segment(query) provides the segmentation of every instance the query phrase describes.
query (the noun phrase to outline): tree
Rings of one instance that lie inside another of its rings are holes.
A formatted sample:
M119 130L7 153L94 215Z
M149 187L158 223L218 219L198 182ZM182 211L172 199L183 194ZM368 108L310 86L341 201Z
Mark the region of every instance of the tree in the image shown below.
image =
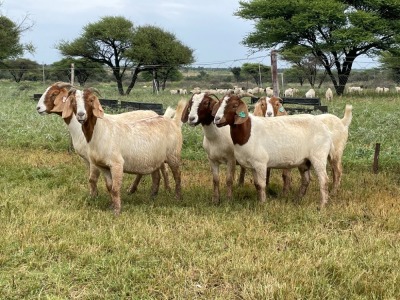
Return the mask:
M107 74L103 67L103 65L85 58L79 59L65 58L57 62L54 62L51 66L51 76L56 78L56 80L65 81L70 81L71 77L71 68L72 62L74 65L74 73L76 81L82 86L84 85L89 78L94 78L99 79L107 76Z
M301 47L320 61L332 81L337 94L343 94L355 59L361 55L375 56L379 51L389 49L398 44L400 32L400 21L398 17L400 13L400 0L384 1L378 0L358 1L336 0L315 0L305 1L291 0L273 1L269 0L261 1L254 0L250 1L240 1L240 7L235 15L255 22L255 30L244 38L243 43L252 48L264 49L274 48L281 51L289 50L295 47Z
M20 37L23 32L29 29L32 25L27 23L27 17L19 24L17 24L11 20L7 16L0 15L0 61L10 58L15 58L21 55L26 51L30 52L30 53L34 52L34 48L32 44L29 43L25 44L20 43Z
M118 90L121 95L125 94L123 83L124 76L131 70L131 79L126 91L128 95L134 86L139 73L143 71L155 70L160 66L164 67L169 66L173 67L182 64L190 63L193 61L192 50L182 45L173 35L153 26L146 26L135 29L132 22L122 17L104 17L96 23L91 23L84 27L84 32L81 37L69 43L65 41L60 42L57 47L64 56L81 57L109 66L117 82Z
M241 78L241 68L239 67L234 67L230 69L233 74L234 77L236 82L239 82Z
M283 72L284 74L285 81L288 83L298 82L300 85L301 86L303 86L306 76L303 69L295 65L290 68L287 69Z
M177 40L175 35L154 26L142 26L138 28L133 37L132 43L132 47L128 50L126 54L135 64L132 79L127 91L128 94L136 82L138 73L144 71L150 71L154 75L153 82L156 83L153 87L153 91L159 90L160 85L160 79L162 79L161 85L164 90L166 81L169 77L169 74L176 72L177 68L183 65L194 63L193 50L183 44L178 40Z
M110 67L117 82L118 91L120 95L124 95L123 80L126 71L131 68L131 60L125 56L125 51L131 47L134 30L133 23L123 17L104 17L95 23L90 23L84 27L83 35L71 42L61 41L57 46L61 53L66 56L85 58L97 63L104 64Z
M394 81L396 84L400 84L400 62L399 58L400 54L400 50L398 49L392 49L394 50L382 52L379 59L382 65L382 68L385 69L390 70L390 76Z
M16 58L18 59L14 59L4 60L2 63L17 83L21 81L25 74L38 72L40 68L39 64L31 60L22 58Z
M257 86L260 86L263 79L264 78L270 78L270 67L264 65L253 63L246 63L242 65L242 72L249 75L255 82Z

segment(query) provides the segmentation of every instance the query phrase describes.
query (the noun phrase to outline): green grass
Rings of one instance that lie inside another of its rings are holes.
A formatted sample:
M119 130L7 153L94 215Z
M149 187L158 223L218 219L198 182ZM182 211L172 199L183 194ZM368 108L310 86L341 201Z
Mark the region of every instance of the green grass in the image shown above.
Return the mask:
M306 196L299 204L295 202L295 189L284 198L280 193L282 183L279 170L272 172L271 187L277 194L262 205L256 201L256 193L249 173L244 187L235 186L233 202L226 202L223 180L223 202L218 206L211 204L212 182L207 159L202 148L202 129L183 126L184 141L182 173L183 201L177 201L162 188L156 200L149 199L150 178L146 177L136 194L128 195L126 191L133 177L127 174L124 178L121 216L115 217L109 209L109 198L102 179L99 183L99 196L93 199L88 196L86 167L75 153L68 153L69 138L66 128L59 116L39 116L35 110L36 103L30 99L33 93L43 92L45 87L41 84L19 86L0 82L0 299L396 299L400 297L400 218L400 144L399 137L400 99L395 95L383 98L345 96L329 104L329 111L341 117L346 103L353 104L353 121L344 157L344 173L341 189L324 211L318 211L319 192L316 180L312 181ZM175 105L181 97L165 93L154 96L145 91L135 91L129 98ZM381 143L380 166L378 175L371 172L375 143ZM299 184L298 172L293 171L294 188Z

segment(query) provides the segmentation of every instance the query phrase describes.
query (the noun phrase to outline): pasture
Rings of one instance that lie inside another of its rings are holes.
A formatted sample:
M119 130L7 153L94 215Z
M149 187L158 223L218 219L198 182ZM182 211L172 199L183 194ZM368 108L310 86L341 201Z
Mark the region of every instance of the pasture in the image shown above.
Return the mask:
M293 189L286 197L281 196L281 171L272 171L271 186L272 194L265 204L258 203L251 176L247 173L244 187L234 186L234 200L228 203L224 196L224 170L222 166L222 204L211 204L212 180L207 159L202 146L202 128L183 125L182 201L178 201L161 187L156 200L149 199L151 180L147 175L134 195L128 195L126 190L134 177L125 174L122 195L122 215L115 217L109 207L109 198L102 177L99 182L99 197L89 198L86 167L76 153L68 152L69 136L63 121L56 115L40 116L32 99L33 93L42 93L47 86L40 83L16 83L0 82L0 294L2 299L396 299L400 296L400 97L395 94L377 96L373 94L335 97L332 103L327 103L330 112L342 118L345 104L353 104L353 119L343 161L344 171L340 190L323 211L317 210L320 197L315 175L304 199L297 204L294 200L299 180L298 172L293 170ZM132 100L164 103L164 107L177 104L181 96L166 92L155 95L137 88L128 98ZM372 168L375 143L381 143L378 174L372 174ZM106 98L118 98L111 84L97 87Z

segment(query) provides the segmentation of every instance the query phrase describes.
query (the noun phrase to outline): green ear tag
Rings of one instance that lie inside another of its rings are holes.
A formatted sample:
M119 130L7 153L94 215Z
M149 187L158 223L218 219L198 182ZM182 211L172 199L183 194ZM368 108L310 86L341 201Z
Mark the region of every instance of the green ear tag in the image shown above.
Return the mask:
M246 117L246 113L242 111L238 113L238 116L242 118L245 118Z
M283 106L282 105L279 109L279 112L284 112L285 110Z

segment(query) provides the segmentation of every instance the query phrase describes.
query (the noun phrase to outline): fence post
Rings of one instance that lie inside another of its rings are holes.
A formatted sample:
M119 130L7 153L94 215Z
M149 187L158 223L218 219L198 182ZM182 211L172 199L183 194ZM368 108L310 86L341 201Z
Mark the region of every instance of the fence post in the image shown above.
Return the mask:
M373 173L376 174L378 173L379 165L379 159L380 147L380 143L376 143L375 145L375 149L373 165Z

